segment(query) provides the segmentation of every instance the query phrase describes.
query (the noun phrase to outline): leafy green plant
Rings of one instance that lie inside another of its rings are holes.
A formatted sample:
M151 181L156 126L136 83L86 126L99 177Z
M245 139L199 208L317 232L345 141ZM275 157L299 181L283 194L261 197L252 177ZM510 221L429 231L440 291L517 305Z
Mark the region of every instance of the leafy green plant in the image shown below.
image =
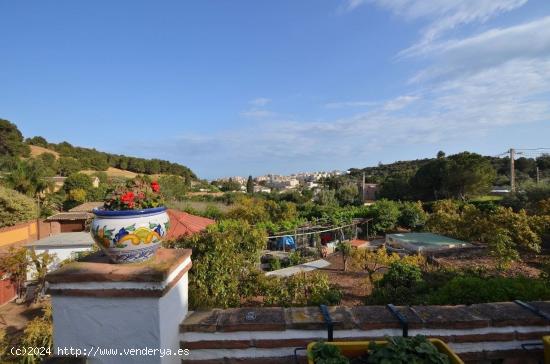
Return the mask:
M272 271L276 270L281 269L281 261L279 258L273 257L269 260L270 270L271 271Z
M404 287L409 288L413 287L422 281L422 273L419 267L405 262L400 261L396 261L391 263L388 270L383 277L379 282L380 286Z
M343 355L339 347L321 341L315 343L309 355L315 364L417 364L450 364L449 357L445 354L438 351L437 347L423 336L418 335L414 337L386 337L386 344L378 344L374 341L370 343L368 348L363 355L350 360Z
M36 201L16 191L0 186L0 227L11 226L16 224L34 219L38 216L38 210Z
M489 277L468 275L466 276L456 276L437 289L427 295L426 300L427 304L469 304L489 302L496 302L511 301L516 299L528 301L543 300L550 299L550 285L545 281L541 279L534 279L526 277Z
M340 241L337 246L337 250L342 253L343 265L343 270L346 271L347 269L348 261L352 253L352 247L350 243L344 241Z
M317 272L308 273L308 274L302 272L293 276L285 278L272 277L264 282L262 290L264 294L264 304L270 306L314 306L322 304L332 305L339 304L343 295L338 289L331 285L326 274Z
M266 239L265 233L259 227L254 227L242 220L222 220L210 226L202 233L182 238L170 245L176 248L193 248L193 266L189 275L189 302L191 307L196 308L218 307L222 308L239 306L241 299L252 294L250 290L244 291L241 282L250 281L252 276L257 278L255 264L259 262L260 251L264 246ZM256 285L256 294L260 292L257 283Z
M304 263L306 260L302 255L300 251L299 250L295 250L291 252L288 257L289 261L289 265L292 266L298 265Z
M373 342L369 345L369 354L366 363L373 364L383 364L387 363L396 364L446 364L450 363L449 359L447 355L439 352L435 346L423 336L418 335L414 337L387 337L388 345L379 345Z
M48 356L52 354L53 336L52 311L51 305L45 306L43 316L36 318L29 322L25 330L19 346L27 348L47 348L42 352L33 352L32 355L26 355L21 358L21 364L36 364L40 363Z
M311 357L315 364L348 364L349 360L344 356L342 354L340 348L334 345L324 343L321 341L316 343L313 347L311 351Z

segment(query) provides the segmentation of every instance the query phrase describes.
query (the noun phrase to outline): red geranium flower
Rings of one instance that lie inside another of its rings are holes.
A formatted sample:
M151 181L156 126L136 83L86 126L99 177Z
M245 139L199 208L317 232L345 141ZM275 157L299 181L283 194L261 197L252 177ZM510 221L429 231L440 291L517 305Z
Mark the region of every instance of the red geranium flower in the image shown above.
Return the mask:
M133 192L130 191L125 193L121 196L121 202L128 205L132 204L133 206L134 197L135 197Z
M138 199L143 199L145 198L145 194L144 193L140 191L138 194Z
M154 192L157 193L160 191L160 187L157 181L153 181L151 184L151 187Z

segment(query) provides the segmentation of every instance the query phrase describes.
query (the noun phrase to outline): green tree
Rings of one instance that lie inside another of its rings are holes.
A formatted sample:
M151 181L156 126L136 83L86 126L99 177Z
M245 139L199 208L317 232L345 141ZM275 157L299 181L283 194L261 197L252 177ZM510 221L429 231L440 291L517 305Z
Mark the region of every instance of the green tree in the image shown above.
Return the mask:
M350 257L352 253L352 247L350 243L344 241L340 241L337 246L337 250L342 254L343 266L343 270L347 272L347 264Z
M58 173L62 176L68 176L72 174L76 173L82 169L82 165L81 164L77 159L70 157L60 157L58 163Z
M378 197L383 198L394 200L400 200L409 199L412 194L411 185L411 171L400 172L394 173L389 176L381 183L380 190L378 193Z
M251 174L248 178L246 186L247 193L250 194L254 193L254 184Z
M0 227L11 226L21 222L29 221L38 217L38 208L35 200L14 190L3 187L0 186Z
M338 205L338 201L336 197L336 191L331 189L327 190L328 189L323 189L319 191L315 197L315 202L320 205L323 206L336 206Z
M220 189L224 192L236 191L240 191L241 187L241 185L239 182L235 181L231 178L230 178L226 181L221 182L221 186Z
M37 282L36 290L35 301L38 301L42 296L44 292L46 285L46 276L49 270L48 268L54 261L57 255L46 252L47 251L37 254L34 248L29 250L28 258L34 269L33 272L33 279Z
M465 152L447 157L449 163L444 181L445 188L451 196L457 197L464 200L468 197L486 193L490 190L492 183L496 175L495 170L487 159L479 154Z
M400 214L398 220L398 224L402 227L414 230L418 229L424 225L427 219L427 215L423 209L421 202L403 202L400 208Z
M87 194L86 190L85 190L81 188L77 188L69 191L68 195L68 199L75 202L82 203L86 201Z
M31 197L36 197L44 192L49 186L48 182L45 179L43 174L44 170L32 161L29 162L22 160L16 164L15 169L10 172L6 179L7 185L19 192Z
M335 192L335 196L341 206L354 205L358 203L360 199L358 186L355 182L351 181L347 181L338 186Z
M25 247L13 248L13 247L8 250L7 255L4 255L0 261L0 271L8 274L10 280L16 288L17 296L20 297L23 291L24 284L26 280L27 269L28 265L27 250Z
M448 160L442 156L421 166L411 179L411 184L413 195L417 198L424 200L429 200L438 199L446 195L445 184L445 179L448 169Z
M27 144L32 145L39 146L44 148L48 148L48 143L46 139L40 136L35 136L31 138L27 138L25 141Z
M208 227L203 233L178 240L174 245L179 248L193 248L193 266L190 272L189 293L189 305L194 308L217 307L231 307L240 306L242 298L249 294L244 288L243 282L249 281L256 271L255 265L259 262L260 252L265 246L266 236L262 230L241 220L224 220Z
M399 217L400 215L399 204L400 203L384 199L381 199L374 204L370 206L368 212L368 216L374 219L372 226L373 232L376 234L387 232L395 229Z
M0 119L0 155L5 156L28 156L30 152L30 148L23 141L23 137L16 125L7 120Z
M93 188L93 183L91 177L85 174L81 173L73 173L66 178L63 187L65 191L69 193L72 190L83 189L81 190L88 191Z
M161 190L166 200L177 201L181 201L184 199L189 187L186 181L183 177L174 175L162 175L158 180Z

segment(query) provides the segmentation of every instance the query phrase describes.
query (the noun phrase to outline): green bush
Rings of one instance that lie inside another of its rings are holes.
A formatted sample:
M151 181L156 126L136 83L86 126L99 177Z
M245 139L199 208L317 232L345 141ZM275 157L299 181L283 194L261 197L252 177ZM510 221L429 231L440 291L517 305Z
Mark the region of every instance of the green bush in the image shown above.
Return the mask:
M299 250L295 250L291 252L288 257L289 259L289 266L293 266L302 264L302 263L306 262L306 259L304 258Z
M223 220L215 224L211 225L202 233L183 238L172 244L172 247L193 249L193 266L189 275L189 303L192 308L199 308L218 307L222 308L239 306L242 298L247 298L249 291L243 291L243 282L253 282L252 277L258 277L255 264L259 262L260 250L265 246L266 236L262 230L241 220Z
M282 268L281 261L280 259L276 257L272 257L269 261L270 269L270 271L278 270Z
M398 202L383 199L378 201L369 208L368 216L373 218L374 220L372 224L372 231L376 234L383 233L395 229L398 219L400 215L399 204Z
M286 278L271 277L264 282L262 290L264 294L264 304L271 306L316 306L322 304L331 305L335 305L340 303L343 294L336 288L331 285L327 275L319 272L315 272L307 274L303 272Z
M418 229L424 225L426 221L427 215L424 211L421 202L403 202L400 210L400 214L398 220L398 224L402 227L414 230Z
M389 303L400 304L408 304L418 296L418 292L420 292L427 286L423 280L420 268L416 265L404 262L399 260L391 263L387 271L379 281L375 283L375 287L372 293L366 300L367 304L385 304Z
M0 227L11 226L23 222L29 221L38 217L38 209L36 201L16 191L0 186Z
M422 273L419 267L412 264L410 264L400 261L396 261L391 263L388 270L383 277L379 282L379 286L385 286L400 287L411 288L422 282Z
M550 286L544 280L525 277L511 277L513 278L499 277L467 276L458 276L453 278L431 294L428 295L427 302L429 304L453 305L454 304L469 304L489 302L495 302L510 301L518 299L527 301L542 300L546 300L550 299Z

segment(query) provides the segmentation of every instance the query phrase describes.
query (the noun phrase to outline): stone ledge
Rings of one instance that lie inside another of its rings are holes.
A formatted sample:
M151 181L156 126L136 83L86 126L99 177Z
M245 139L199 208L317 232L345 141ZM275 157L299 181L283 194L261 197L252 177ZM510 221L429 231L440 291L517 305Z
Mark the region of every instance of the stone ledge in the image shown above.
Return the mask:
M48 275L47 279L49 283L48 293L55 296L100 297L162 297L175 286L190 269L192 265L191 258L191 249L159 249L154 258L147 262L132 264L114 264L94 261L101 258L95 255L85 261L73 262Z
M180 329L181 333L193 332L204 333L246 331L315 330L326 330L325 322L318 307L271 308L267 307L255 307L238 309L201 311L193 312L182 322ZM441 329L460 330L515 326L517 327L538 326L544 327L550 325L548 321L532 312L512 302L478 304L469 306L460 305L456 306L415 306L411 307L401 306L395 307L409 321L409 330L422 329ZM336 306L328 308L333 320L335 330L353 329L366 330L401 329L400 323L390 312L386 306L359 306L353 307ZM545 312L550 311L550 302L535 302L531 304ZM257 320L246 319L246 312L253 312Z
M109 263L108 258L99 252L86 257L80 261L68 263L57 270L48 274L46 279L50 284L55 283L73 283L96 282L163 282L181 263L190 258L192 253L190 249L171 249L159 248L153 258L147 262L124 264L115 264Z

